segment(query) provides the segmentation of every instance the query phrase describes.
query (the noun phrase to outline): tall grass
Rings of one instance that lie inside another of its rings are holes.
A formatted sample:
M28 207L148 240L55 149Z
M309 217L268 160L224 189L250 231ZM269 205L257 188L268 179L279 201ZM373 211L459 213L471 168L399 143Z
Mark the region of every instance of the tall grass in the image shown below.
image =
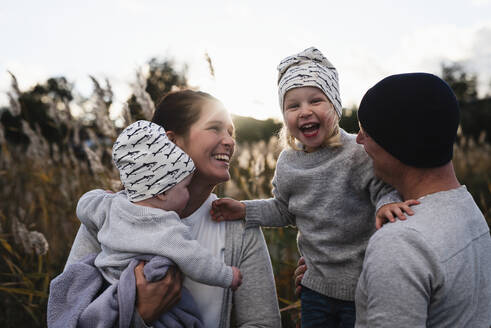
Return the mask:
M55 122L66 124L73 139L67 139L62 151L58 145L48 143L38 127L33 130L27 122L21 119L22 133L28 137L29 145L7 142L6 137L6 130L14 127L0 125L0 205L0 319L3 327L42 327L46 325L46 309L49 281L61 272L79 225L74 210L79 197L85 192L96 187L103 188L111 188L116 175L115 168L103 164L103 160L110 150L101 138L96 136L98 132L97 125L85 131L92 141L91 146L81 137L79 133L84 124L82 120L76 120L71 115L59 116L53 111ZM102 103L97 101L99 89L95 84L93 100L90 104L97 104L90 111L98 117L97 124L104 124L104 131L114 134L115 126L109 119L107 109ZM20 119L20 104L15 112L10 108L11 114ZM14 102L19 100L12 96ZM19 93L14 89L12 94Z
M486 138L485 133L482 133L477 141L471 138L460 136L458 143L454 147L454 153L453 164L460 183L466 185L471 194L483 213L489 226L491 227L491 144L485 142Z
M29 146L6 142L6 127L0 124L0 258L0 320L2 327L42 327L46 325L46 309L49 281L62 271L79 224L75 214L76 203L83 193L94 188L118 189L117 173L110 160L110 148L117 131L114 122L109 119L107 105L103 98L106 91L94 80L94 93L91 101L87 102L87 113L97 119L90 121L84 118L77 119L70 115L57 115L55 122L66 124L70 136L62 147L47 142L38 128L31 128L27 122L22 121L22 131L29 139ZM274 137L267 142L250 143L239 143L231 165L231 180L216 190L220 195L243 199L265 198L271 195L271 181L280 150ZM298 256L296 245L296 230L292 228L264 229L273 265L284 327L294 327L298 319L299 304L293 293L293 281L292 276ZM454 165L461 182L467 185L490 224L491 190L491 148L484 141L474 142L462 137L455 147ZM151 115L150 101L143 91L145 87L140 76L134 86L140 91L135 93L145 115ZM9 109L17 118L21 110L17 99L19 91L14 88L10 94L13 106ZM131 123L131 115L125 111L123 118L127 124ZM68 103L64 109L70 111ZM85 138L80 134L83 129Z

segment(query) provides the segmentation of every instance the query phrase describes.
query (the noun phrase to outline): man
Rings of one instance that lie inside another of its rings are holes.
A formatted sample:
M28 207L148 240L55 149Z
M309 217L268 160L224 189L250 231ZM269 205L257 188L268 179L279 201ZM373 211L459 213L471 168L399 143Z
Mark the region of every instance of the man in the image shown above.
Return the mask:
M459 121L459 106L451 88L438 77L424 72L389 76L367 91L360 104L358 115L361 128L357 138L373 161L375 174L383 180L395 187L404 200L417 199L421 204L412 207L415 214L406 220L386 224L371 237L367 248L363 269L356 292L357 327L478 327L489 328L491 324L491 239L486 221L465 186L459 184L452 165L453 148Z

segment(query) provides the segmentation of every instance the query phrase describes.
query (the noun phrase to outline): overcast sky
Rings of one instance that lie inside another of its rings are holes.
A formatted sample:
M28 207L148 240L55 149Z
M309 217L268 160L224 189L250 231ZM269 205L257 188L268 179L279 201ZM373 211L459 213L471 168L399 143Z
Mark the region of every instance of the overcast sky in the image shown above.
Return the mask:
M16 75L22 89L26 89L53 76L66 76L82 94L90 95L91 85L88 75L109 79L115 91L115 101L112 110L116 113L131 92L130 84L135 78L135 71L152 57L174 58L178 68L187 63L189 83L213 94L223 101L231 112L263 119L269 117L280 117L276 86L276 66L282 58L314 45L338 68L343 106L348 107L358 104L365 91L384 76L401 72L424 71L439 74L442 61L460 61L471 71L479 74L481 93L488 92L491 78L491 0L468 0L356 1L352 0L336 1L257 1L200 1L114 0L54 1L3 0L0 9L0 104L7 104L5 93L11 84L7 69ZM211 77L205 57L206 52L211 57L215 71L215 78Z

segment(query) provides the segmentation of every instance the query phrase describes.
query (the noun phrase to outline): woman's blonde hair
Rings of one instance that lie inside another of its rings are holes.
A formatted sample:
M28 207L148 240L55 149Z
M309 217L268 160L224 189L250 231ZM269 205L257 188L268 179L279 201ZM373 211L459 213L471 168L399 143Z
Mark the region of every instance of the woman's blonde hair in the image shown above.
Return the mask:
M299 148L299 144L301 145L300 141L295 138L290 132L287 127L285 122L283 122L283 125L279 133L279 140L280 146L284 149L290 148L296 150L304 150ZM322 147L330 147L335 148L341 146L339 121L339 117L332 121L330 132L327 136L322 145Z

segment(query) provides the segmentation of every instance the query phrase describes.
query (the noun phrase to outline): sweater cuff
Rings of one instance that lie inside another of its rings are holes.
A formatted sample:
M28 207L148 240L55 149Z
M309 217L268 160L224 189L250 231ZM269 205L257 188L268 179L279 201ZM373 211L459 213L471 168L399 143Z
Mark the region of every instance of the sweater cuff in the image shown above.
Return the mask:
M251 227L256 227L261 225L261 218L260 207L256 201L252 200L244 200L246 201L241 201L246 207L245 226L246 228Z
M396 191L398 190L394 190L381 197L376 206L375 213L377 213L379 209L383 206L391 203L402 202L402 198L398 192Z
M229 288L232 286L233 280L233 270L231 266L227 266L226 269L225 273L225 277L224 281L226 285L223 287L228 288Z

